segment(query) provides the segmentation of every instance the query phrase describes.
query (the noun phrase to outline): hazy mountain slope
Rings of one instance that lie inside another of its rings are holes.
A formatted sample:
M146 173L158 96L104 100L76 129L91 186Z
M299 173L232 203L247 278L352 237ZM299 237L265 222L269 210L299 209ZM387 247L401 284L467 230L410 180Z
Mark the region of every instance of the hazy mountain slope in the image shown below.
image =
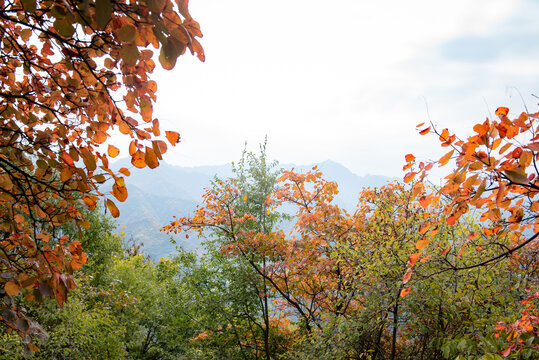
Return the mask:
M118 205L121 214L118 220L119 225L125 233L127 238L132 238L139 242L144 243L144 252L150 255L155 260L160 257L169 255L174 251L175 245L171 243L169 235L159 231L161 227L169 223L173 216L179 217L188 216L192 213L201 200L204 189L208 187L215 174L225 178L232 175L231 164L215 166L187 167L175 166L162 162L157 169L133 169L127 158L114 163L114 168L126 167L132 170L131 175L126 181L129 194L127 201ZM336 201L347 210L353 210L356 205L358 195L363 187L382 185L391 179L387 177L373 175L359 176L353 173L338 163L329 160L318 164L326 179L338 182L340 191ZM175 235L176 242L190 249L198 248L201 240L194 234L187 239L183 236ZM288 169L294 168L298 171L306 171L311 169L315 164L299 166L291 164L282 164L281 168Z

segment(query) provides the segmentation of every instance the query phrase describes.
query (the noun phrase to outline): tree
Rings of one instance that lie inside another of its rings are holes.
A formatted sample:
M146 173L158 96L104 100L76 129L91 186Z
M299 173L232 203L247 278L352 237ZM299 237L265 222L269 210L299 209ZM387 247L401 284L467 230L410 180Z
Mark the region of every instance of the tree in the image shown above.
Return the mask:
M509 234L513 241L513 246L506 248L500 247L499 252L495 257L470 266L483 266L511 255L525 246L536 247L539 234L539 201L536 197L539 192L539 170L537 163L539 152L539 132L534 120L539 119L539 113L532 114L524 112L512 120L508 117L509 109L501 106L495 112L499 120L486 119L483 123L476 124L473 129L476 134L465 139L459 139L447 129L440 131L432 124L419 132L423 135L434 133L439 137L442 146L452 149L437 161L420 162L417 170L412 167L417 163L412 154L406 155L407 164L403 168L412 170L405 176L405 182L409 182L419 174L420 179L415 186L420 187L426 181L428 172L435 165L446 166L452 158L457 167L452 173L446 176L440 189L436 192L425 196L430 201L444 197L450 200L445 207L448 224L453 225L464 215L475 211L479 213L480 219L485 225L481 235L487 237L494 234L504 235ZM462 268L453 267L457 270Z
M416 163L415 158L412 154L406 155L407 164L403 168L412 170L404 177L406 182L419 175L419 181L416 185L421 186L426 181L429 170L436 164L443 167L453 160L457 168L446 177L438 191L423 196L430 200L444 198L448 199L445 211L448 225L455 225L464 215L475 214L484 225L478 233L471 234L471 239L488 240L483 244L476 244L482 248L488 246L496 250L490 258L463 266L448 262L451 269L457 271L493 265L508 257L515 262L517 269L523 269L533 275L529 285L530 289L537 289L537 264L539 249L537 238L539 234L539 170L537 163L539 156L539 132L536 121L539 117L539 113L522 112L517 118L509 119L509 108L499 107L495 113L499 120L487 119L473 127L474 135L462 140L447 129L440 131L433 124L419 131L423 135L433 133L437 135L443 147L447 147L451 150L437 161L420 162L418 168L413 168ZM532 338L537 329L531 324L526 310L519 321L528 324L524 331L510 330L515 337L528 336ZM513 349L522 348L519 343L508 347L504 353L506 357ZM501 243L495 239L510 237L511 244ZM529 343L530 350L535 345ZM467 241L461 247L467 246Z
M175 4L169 0L111 0L65 1L1 0L0 23L0 102L1 124L0 147L0 258L3 323L23 336L29 333L26 316L16 305L15 298L19 293L32 300L34 291L55 298L60 305L65 303L68 290L75 287L72 270L81 268L87 259L79 241L68 238L59 230L59 226L72 221L84 228L90 226L77 205L81 204L93 210L101 197L114 217L120 214L110 195L98 186L111 178L113 182L111 194L120 202L128 198L124 178L130 174L126 167L114 174L109 165L109 157L116 157L121 150L111 144L104 148L112 133L117 131L132 139L128 149L132 164L137 168L157 166L167 148L160 136L159 121L153 118L152 111L157 85L150 77L155 65L153 51L148 49L150 45L159 50L158 60L163 68L172 70L178 57L188 49L204 61L204 52L196 37L202 36L198 24L188 12L188 0L177 0ZM178 132L168 131L164 135L173 146L180 140Z
M234 310L244 307L238 317L239 311L233 311L228 318L229 324L234 330L245 321L237 321L241 317L247 318L247 326L244 327L243 336L250 334L249 339L240 338L240 354L252 353L254 357L269 359L274 358L279 349L275 347L274 334L274 324L279 317L272 307L271 302L275 297L273 284L270 276L274 258L270 252L271 243L270 239L274 237L276 224L283 218L278 212L271 212L268 197L274 192L279 171L275 169L277 163L268 163L266 157L266 142L260 148L260 155L244 151L241 159L234 168L234 176L226 180L216 179L204 195L203 206L197 208L194 217L176 219L162 229L168 232L176 232L196 230L202 235L204 230L216 239L208 247L211 252L217 249L226 260L222 260L222 268L227 269L226 276L234 274L242 281L230 280L228 286L221 286L221 293L225 291L233 296L238 303L231 306ZM225 335L230 335L229 331L224 331ZM268 251L261 251L262 247Z

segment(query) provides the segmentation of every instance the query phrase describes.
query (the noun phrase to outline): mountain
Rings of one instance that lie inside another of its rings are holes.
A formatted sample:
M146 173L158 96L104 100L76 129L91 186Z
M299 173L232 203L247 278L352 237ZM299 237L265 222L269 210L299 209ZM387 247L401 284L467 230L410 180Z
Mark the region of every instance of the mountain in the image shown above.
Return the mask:
M175 245L171 241L171 237L160 231L162 227L170 222L174 216L183 217L191 215L201 200L204 191L210 184L215 175L224 178L232 176L232 164L213 166L185 167L172 165L162 162L157 169L133 169L130 177L126 179L129 196L126 202L117 204L121 214L118 219L119 229L124 232L127 239L131 239L144 244L143 250L155 260L161 257L169 255L174 252ZM338 182L339 187L339 193L336 198L338 204L348 210L355 208L359 192L365 187L380 186L393 179L384 176L374 175L358 176L337 162L329 160L317 164L305 165L281 164L282 169L294 169L302 172L310 170L316 165L323 173L325 179ZM194 234L188 239L177 235L173 238L178 244L192 250L199 248L201 240ZM122 167L133 168L128 159L120 159L112 165L115 170Z

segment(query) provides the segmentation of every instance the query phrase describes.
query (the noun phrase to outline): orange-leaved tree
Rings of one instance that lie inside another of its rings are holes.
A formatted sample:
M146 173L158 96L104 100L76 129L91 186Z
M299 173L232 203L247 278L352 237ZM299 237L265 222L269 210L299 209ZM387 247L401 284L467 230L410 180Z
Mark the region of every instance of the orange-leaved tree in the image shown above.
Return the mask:
M114 217L120 213L110 196L99 185L112 178L113 182L111 194L120 202L127 198L124 176L129 176L129 170L124 168L117 174L109 167L109 159L117 156L121 150L106 141L115 131L131 138L129 154L135 167L157 167L168 145L160 138L159 121L152 116L152 105L156 99L157 84L149 78L158 61L164 69L172 69L178 57L188 49L204 61L204 53L196 37L202 36L198 24L188 12L188 0L89 0L85 1L71 0L1 0L0 21L0 110L1 114L0 181L0 216L1 220L0 277L2 320L7 327L24 335L40 332L15 304L14 297L21 294L31 301L35 292L56 298L60 305L66 300L67 291L75 286L72 276L73 269L79 269L87 259L79 243L64 236L58 226L73 221L83 227L91 226L82 216L78 204L93 210L101 197ZM179 133L168 130L164 135L173 146L179 141ZM152 47L160 52L155 56Z
M497 119L487 119L473 127L474 134L462 140L447 129L439 130L432 124L419 130L421 135L432 133L438 136L442 146L450 150L437 161L420 162L418 168L414 156L410 154L406 156L407 164L403 167L410 170L405 177L406 182L419 178L415 186L423 186L429 171L434 165L445 166L453 160L457 168L445 177L441 187L435 192L423 195L427 202L443 198L448 202L445 206L446 221L449 225L453 225L466 214L477 218L484 224L480 232L471 234L469 238L490 239L509 236L512 242L508 247L504 242L489 241L485 244L496 250L495 255L472 264L461 266L449 264L452 270L464 270L492 264L509 256L520 267L528 267L533 264L531 271L535 271L539 252L538 238L539 232L539 143L538 113L523 112L512 116L507 107L499 107L495 112ZM519 335L529 332L532 338L536 329L532 326L527 326ZM536 280L529 288L537 288L538 284ZM425 124L418 124L419 129Z
M351 216L332 202L337 190L336 183L324 180L320 171L314 171L301 174L291 171L284 171L278 181L279 185L257 200L253 195L257 193L249 190L233 180L216 183L214 187L205 193L203 206L198 208L193 217L174 220L163 229L169 232L214 229L222 238L221 251L225 254L247 263L261 279L264 287L264 295L271 294L284 310L293 312L306 332L319 327L325 313L344 314L355 306L356 299L353 294L346 290L346 272L335 260L332 254L337 243L345 241L358 231L357 224ZM279 216L276 210L283 204L292 205L296 211L295 226L296 235L288 236L271 219ZM249 205L252 201L259 206Z
M422 135L433 133L438 136L442 146L450 151L437 161L421 162L418 168L414 168L416 160L413 155L406 155L407 163L403 169L411 169L405 177L406 183L418 176L420 181L414 186L422 186L430 169L436 164L444 166L454 160L456 167L444 180L443 184L437 192L425 195L430 200L442 197L448 200L445 210L448 224L453 225L465 214L475 212L484 225L482 232L485 236L510 234L515 244L509 248L500 248L500 253L496 256L471 266L475 267L485 265L510 255L527 245L531 247L537 246L536 239L539 235L539 196L539 170L537 163L539 152L539 133L536 121L539 117L539 113L531 114L525 112L513 119L508 118L509 108L501 107L496 110L497 120L486 119L483 123L476 124L473 129L475 134L465 139L459 139L447 129L440 131L433 125L419 131Z

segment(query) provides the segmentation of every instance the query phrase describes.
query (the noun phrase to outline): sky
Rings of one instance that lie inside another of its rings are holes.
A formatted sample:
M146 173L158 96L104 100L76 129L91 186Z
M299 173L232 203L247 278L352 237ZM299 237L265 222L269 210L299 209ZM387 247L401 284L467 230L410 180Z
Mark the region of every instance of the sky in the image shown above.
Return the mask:
M159 70L153 75L158 84L157 102L154 108L163 129L174 129L180 132L183 141L166 155L165 160L171 164L190 166L224 164L238 159L246 141L252 151L268 136L268 155L282 163L311 164L329 159L339 162L358 175L373 174L401 177L405 154L412 153L419 159L438 159L443 153L435 136L420 136L415 129L418 123L431 121L441 128L447 127L463 136L471 134L473 125L492 115L498 106L509 106L512 115L519 115L526 107L536 113L539 93L539 22L535 18L539 11L539 0L462 0L442 1L424 0L334 1L308 0L190 0L190 13L201 25L206 62L202 63L190 55L182 56L172 71Z

